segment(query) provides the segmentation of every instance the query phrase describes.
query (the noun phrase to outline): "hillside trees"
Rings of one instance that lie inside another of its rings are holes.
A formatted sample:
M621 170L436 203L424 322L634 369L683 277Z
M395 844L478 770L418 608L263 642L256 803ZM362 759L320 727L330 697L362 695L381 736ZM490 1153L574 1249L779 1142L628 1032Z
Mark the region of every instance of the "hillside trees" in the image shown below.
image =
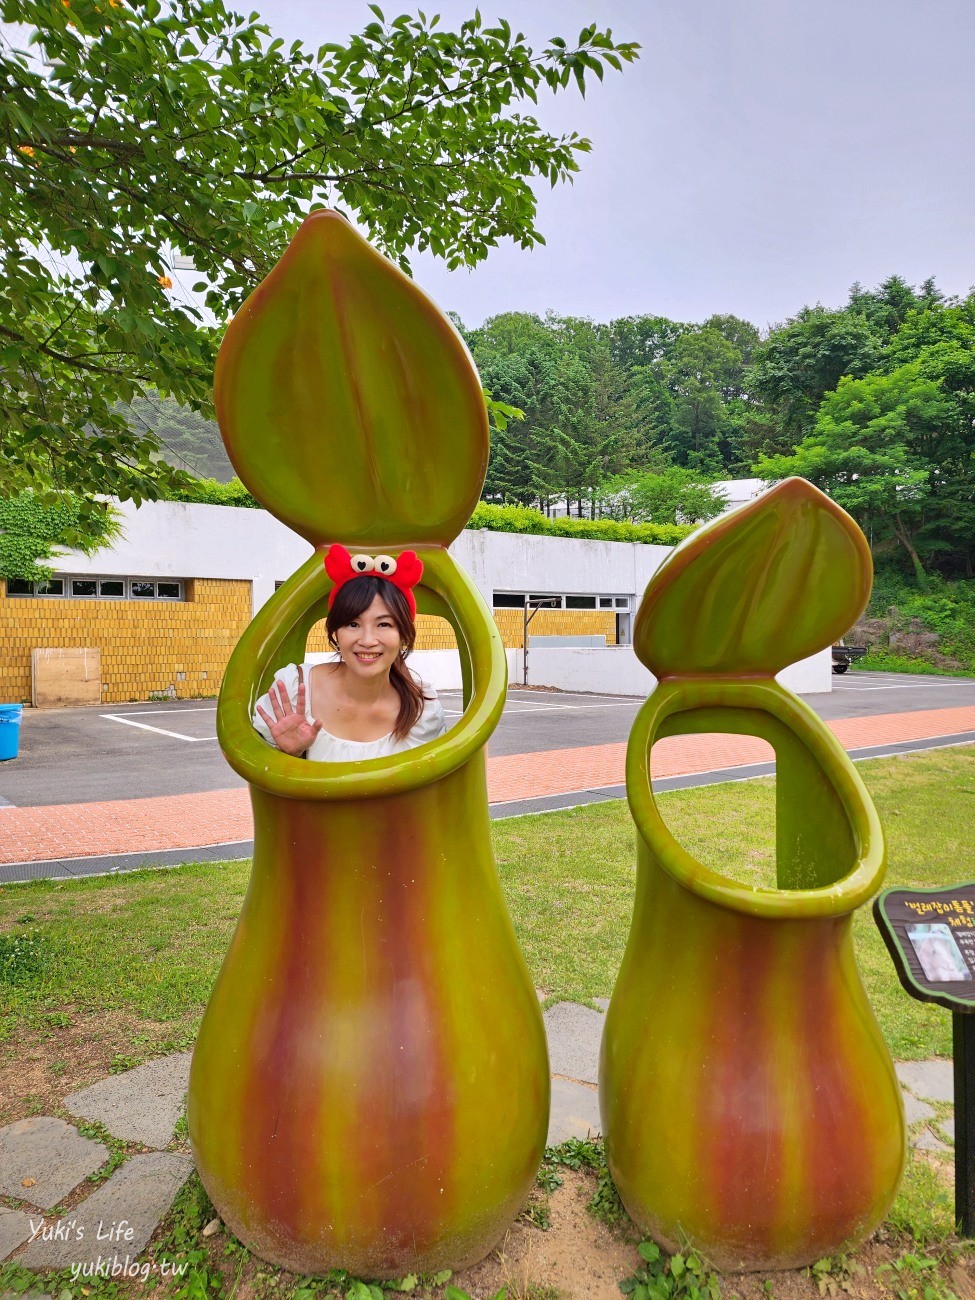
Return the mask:
M901 548L920 587L926 587L931 564L972 576L975 545L975 303L972 298L948 307L938 300L908 308L875 370L859 379L844 377L820 404L812 431L788 454L760 459L755 468L760 476L777 479L795 472L818 484L858 519L876 544L888 538Z
M622 318L605 324L551 314L544 318L523 313L504 313L465 334L485 384L494 396L523 409L526 419L495 438L485 495L523 504L559 497L575 503L576 513L599 511L610 480L679 465L698 483L721 475L729 465L741 467L743 412L746 406L746 363L759 337L753 326L732 316L716 317L702 327L655 316Z
M844 311L830 311L818 306L803 309L783 327L772 331L767 340L757 349L750 375L750 390L764 406L767 418L763 443L755 451L771 453L787 451L812 431L821 400L846 376L860 378L870 372L880 361L880 344L864 316Z
M623 371L614 364L606 331L585 320L511 313L492 318L466 336L486 388L496 398L521 409L525 418L492 437L492 453L483 495L510 503L547 505L554 496L575 500L579 514L586 500L592 516L594 497L604 480L640 459L636 430L636 402Z

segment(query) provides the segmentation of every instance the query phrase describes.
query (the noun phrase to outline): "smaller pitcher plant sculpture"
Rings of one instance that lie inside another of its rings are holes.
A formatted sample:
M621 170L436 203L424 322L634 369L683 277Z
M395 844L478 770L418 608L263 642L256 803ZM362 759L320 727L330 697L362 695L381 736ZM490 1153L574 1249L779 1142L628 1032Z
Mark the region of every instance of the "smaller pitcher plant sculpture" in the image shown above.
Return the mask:
M542 1154L548 1121L549 1075L541 1012L501 895L490 845L484 750L504 706L507 666L497 629L477 590L445 550L469 518L483 481L489 447L485 405L476 372L459 336L435 306L337 214L320 212L306 219L285 255L232 321L218 357L214 396L231 462L254 495L318 550L250 623L228 667L218 707L218 735L229 762L250 784L255 826L254 869L238 926L203 1020L192 1062L187 1117L197 1168L219 1214L245 1244L271 1262L305 1274L343 1268L368 1277L394 1277L475 1263L497 1243L528 1195ZM325 615L332 582L323 565L323 550L336 541L354 552L417 553L424 567L417 608L449 620L456 634L465 681L465 714L448 733L415 749L365 761L325 763L290 756L266 744L251 725L254 703L279 665L303 660L308 630Z
M694 534L667 559L649 585L635 624L635 653L659 680L632 730L627 759L627 793L638 832L638 877L631 932L605 1023L600 1072L601 1109L609 1165L624 1204L636 1223L670 1251L692 1244L721 1269L783 1269L805 1265L862 1239L881 1220L895 1195L905 1160L905 1118L893 1065L862 985L851 942L852 914L880 887L886 863L882 829L869 795L839 742L815 713L774 679L783 668L830 645L852 625L866 604L873 575L869 549L854 521L805 480L791 479ZM704 732L746 733L766 738L776 753L776 888L758 888L714 871L686 851L665 826L650 786L650 750L664 736Z

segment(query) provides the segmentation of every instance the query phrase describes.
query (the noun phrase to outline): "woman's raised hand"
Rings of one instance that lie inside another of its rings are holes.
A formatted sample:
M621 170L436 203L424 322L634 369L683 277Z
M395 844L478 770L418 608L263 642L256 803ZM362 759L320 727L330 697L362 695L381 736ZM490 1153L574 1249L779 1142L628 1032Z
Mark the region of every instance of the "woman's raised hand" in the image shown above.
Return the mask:
M299 664L297 693L294 708L283 682L279 681L271 685L268 695L274 714L272 719L258 704L257 711L268 727L275 745L283 752L293 756L302 756L316 739L323 726L318 720L309 721L306 716L306 691L302 668Z

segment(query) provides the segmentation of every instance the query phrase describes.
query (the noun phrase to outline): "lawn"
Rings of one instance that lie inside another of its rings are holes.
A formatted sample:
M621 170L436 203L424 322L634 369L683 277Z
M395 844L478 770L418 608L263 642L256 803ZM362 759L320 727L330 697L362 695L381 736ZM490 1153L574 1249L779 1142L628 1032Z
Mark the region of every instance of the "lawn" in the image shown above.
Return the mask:
M135 1060L191 1044L212 983L231 936L247 883L249 863L206 864L65 882L33 882L0 888L0 1042L70 1024L75 1018L105 1017L125 1027L124 1049ZM627 934L634 878L634 833L625 802L611 802L567 811L507 820L494 824L495 849L505 895L535 983L552 999L586 1000L610 994ZM889 884L936 885L975 878L975 748L963 746L862 763L858 767L878 805L889 837ZM760 780L665 793L658 801L673 832L700 860L739 879L765 884L774 868L774 782ZM893 1054L903 1060L951 1054L950 1013L909 999L902 991L867 908L855 921L856 944L867 987Z

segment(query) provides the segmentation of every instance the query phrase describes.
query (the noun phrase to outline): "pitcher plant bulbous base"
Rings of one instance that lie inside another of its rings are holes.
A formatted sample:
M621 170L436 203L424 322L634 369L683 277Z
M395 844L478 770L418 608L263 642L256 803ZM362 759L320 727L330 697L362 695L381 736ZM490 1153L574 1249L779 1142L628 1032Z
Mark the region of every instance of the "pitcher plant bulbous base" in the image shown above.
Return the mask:
M298 803L253 789L256 835L253 879L235 937L211 998L194 1054L190 1086L190 1135L200 1175L220 1215L241 1241L263 1258L296 1272L321 1273L337 1266L363 1276L390 1277L472 1264L496 1245L528 1195L544 1148L549 1102L546 1044L538 1002L505 909L489 848L483 760L480 754L451 775L410 795L348 803Z
M622 1200L632 1219L671 1253L695 1245L721 1270L771 1270L801 1267L863 1239L883 1219L899 1183L905 1156L904 1121L899 1085L853 958L850 915L817 919L772 919L735 913L692 894L663 870L641 840L638 847L639 893L630 942L606 1019L599 1079L608 1162Z

